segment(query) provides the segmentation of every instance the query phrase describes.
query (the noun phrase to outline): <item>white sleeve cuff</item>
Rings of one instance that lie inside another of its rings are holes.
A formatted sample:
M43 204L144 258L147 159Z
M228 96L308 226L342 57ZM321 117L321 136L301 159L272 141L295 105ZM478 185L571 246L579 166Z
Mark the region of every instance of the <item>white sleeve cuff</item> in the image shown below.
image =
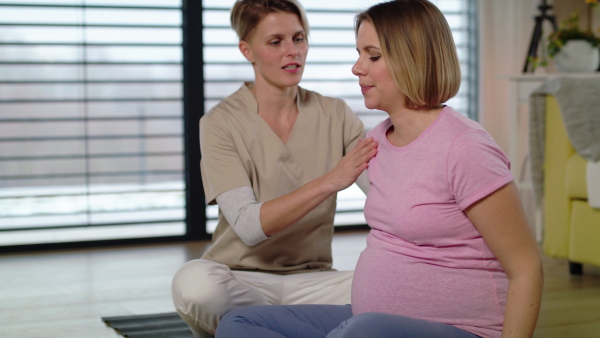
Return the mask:
M264 233L260 221L260 209L263 203L258 203L250 186L244 186L229 190L217 196L216 200L220 210L232 228L244 243L249 246L253 246L269 238Z

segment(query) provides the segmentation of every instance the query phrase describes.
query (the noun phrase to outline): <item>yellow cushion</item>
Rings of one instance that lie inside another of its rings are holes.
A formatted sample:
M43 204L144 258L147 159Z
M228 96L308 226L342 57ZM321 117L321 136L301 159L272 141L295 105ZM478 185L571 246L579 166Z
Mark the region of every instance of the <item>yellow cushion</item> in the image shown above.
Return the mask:
M577 153L574 153L569 159L567 163L566 172L566 188L567 196L572 199L580 199L587 200L588 198L586 178L587 171L587 161Z
M594 209L587 203L587 192L586 177L587 161L574 151L568 139L558 104L554 97L548 95L546 110L546 128L545 133L546 139L544 167L544 240L543 247L546 254L552 257L566 258L574 262L596 265L600 266L600 209Z
M594 209L586 201L572 200L572 208L570 233L569 254L569 260L576 262L600 266L600 209Z
M543 243L544 253L552 257L568 257L569 249L569 232L570 202L567 198L565 176L566 164L570 156L575 152L569 141L563 122L558 102L554 96L548 96L546 110L545 150L544 171L544 197L543 201L544 215L544 238Z

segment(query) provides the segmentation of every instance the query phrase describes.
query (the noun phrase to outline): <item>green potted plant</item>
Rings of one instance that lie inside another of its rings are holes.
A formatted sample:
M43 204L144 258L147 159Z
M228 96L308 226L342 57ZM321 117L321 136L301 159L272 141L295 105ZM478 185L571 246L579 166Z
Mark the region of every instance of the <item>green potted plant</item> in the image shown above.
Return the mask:
M549 36L547 48L547 53L549 57L554 59L555 67L562 72L592 72L597 70L600 62L600 37L595 34L592 30L592 9L597 6L597 0L586 0L588 17L587 26L585 30L580 29L580 18L578 13L574 13L568 18L562 21L558 30Z

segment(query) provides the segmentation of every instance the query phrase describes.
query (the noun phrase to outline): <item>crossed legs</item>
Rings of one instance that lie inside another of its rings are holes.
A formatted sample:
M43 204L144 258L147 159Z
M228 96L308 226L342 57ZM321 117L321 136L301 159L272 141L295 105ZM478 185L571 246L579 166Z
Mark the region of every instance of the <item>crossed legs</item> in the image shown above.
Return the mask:
M196 337L209 337L216 332L219 321L223 315L231 310L252 305L283 304L350 304L350 293L353 271L328 271L281 275L268 273L245 271L231 271L227 266L203 259L190 261L181 267L175 275L172 284L172 295L175 307L180 316L190 327Z

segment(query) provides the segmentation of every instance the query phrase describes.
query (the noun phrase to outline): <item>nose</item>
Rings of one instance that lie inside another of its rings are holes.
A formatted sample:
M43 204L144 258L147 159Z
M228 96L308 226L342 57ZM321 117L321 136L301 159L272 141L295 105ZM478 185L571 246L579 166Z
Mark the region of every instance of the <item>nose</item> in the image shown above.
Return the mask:
M295 56L298 54L299 54L299 50L293 40L288 43L287 44L287 51L288 55Z
M364 69L362 66L362 64L360 58L355 62L355 63L352 68L352 71L353 75L358 76L364 75Z

